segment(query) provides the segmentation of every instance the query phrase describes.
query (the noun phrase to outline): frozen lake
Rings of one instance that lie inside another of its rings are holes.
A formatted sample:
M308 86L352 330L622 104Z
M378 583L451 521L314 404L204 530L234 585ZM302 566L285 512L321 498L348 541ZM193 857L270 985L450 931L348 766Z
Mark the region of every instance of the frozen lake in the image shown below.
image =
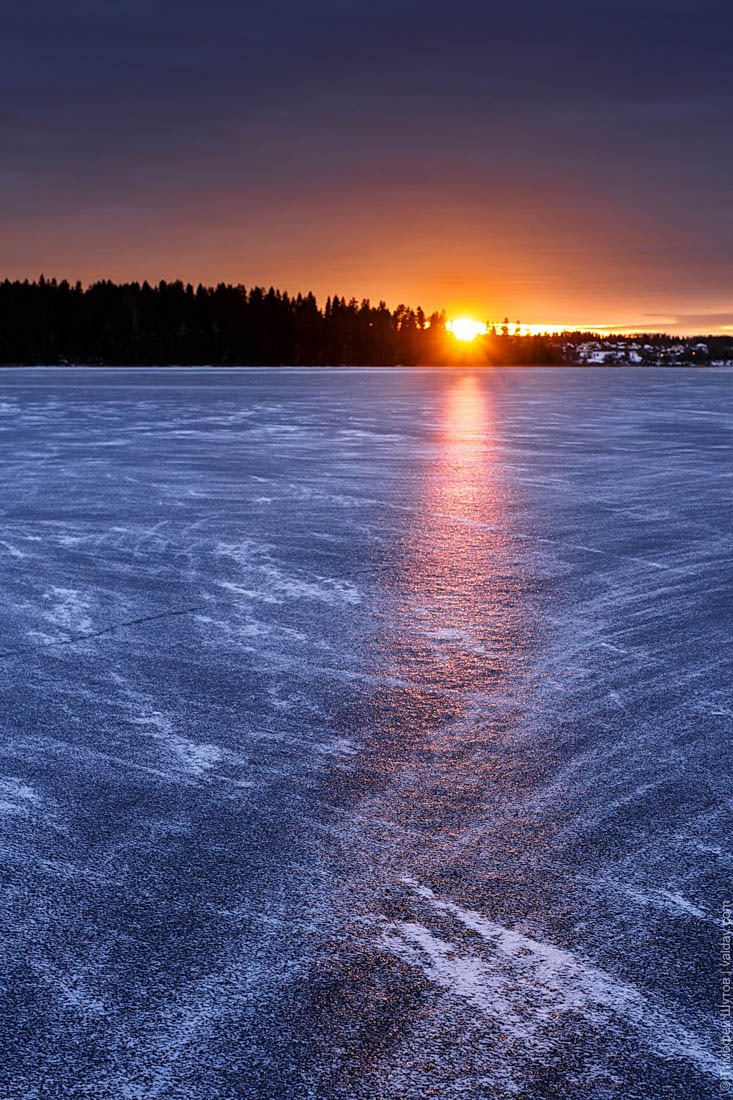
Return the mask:
M730 765L733 551L733 373L697 370L289 371L36 369L0 372L0 523L2 924L2 1100L474 1100L593 1098L701 1100L716 1093L723 1070L719 1005L723 907L730 899Z

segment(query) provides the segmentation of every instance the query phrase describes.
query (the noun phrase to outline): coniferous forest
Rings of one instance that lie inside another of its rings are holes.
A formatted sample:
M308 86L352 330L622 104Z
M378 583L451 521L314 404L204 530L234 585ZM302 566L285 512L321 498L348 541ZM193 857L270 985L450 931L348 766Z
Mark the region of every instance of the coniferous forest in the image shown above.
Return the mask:
M333 295L320 308L313 294L292 296L279 290L221 284L214 287L162 281L156 285L103 281L87 286L42 277L35 281L0 282L0 364L165 365L442 365L465 362L490 365L550 365L583 361L583 350L595 338L593 333L568 332L557 335L519 335L515 326L501 324L469 345L458 343L446 329L445 312L433 312L428 318L422 309L398 305L395 309ZM610 360L655 363L667 361L671 351L681 363L733 359L732 337L707 337L705 346L658 334L643 337L630 361L623 344L611 345Z
M278 290L227 285L193 287L177 281L156 284L99 282L89 286L41 278L34 282L0 282L0 362L7 364L52 364L65 363L126 365L182 364L243 365L437 365L467 355L446 332L443 312L426 317L422 310L399 305L392 311L381 301L378 305L332 296L320 309L313 294L291 296ZM558 351L540 337L514 338L497 334L496 348L482 350L482 358L504 362L521 352L523 362L559 362Z

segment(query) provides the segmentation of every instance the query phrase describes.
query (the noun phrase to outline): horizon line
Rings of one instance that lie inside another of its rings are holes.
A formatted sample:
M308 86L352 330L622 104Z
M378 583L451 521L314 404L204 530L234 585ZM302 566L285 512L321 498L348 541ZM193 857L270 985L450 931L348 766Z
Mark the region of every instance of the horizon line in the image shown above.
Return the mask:
M336 299L349 305L368 303L371 308L379 308L383 303L390 312L403 307L416 312L422 309L421 305L409 306L403 299L394 305L384 298L379 298L375 307L372 297L333 293L326 296L322 306L319 302L319 297L314 291L298 291L294 293L271 283L217 282L193 281L189 279L160 277L156 280L135 278L120 280L107 277L94 278L86 281L67 277L49 276L42 272L34 277L2 277L1 282L34 285L67 283L73 290L80 286L84 293L97 285L108 284L119 287L147 284L154 291L162 285L171 286L179 284L186 289L214 291L220 286L248 291L261 290L266 294L272 291L276 294L291 299L312 297L321 313L328 303ZM682 332L669 331L680 322L674 317L666 318L667 328L652 328L638 322L632 325L624 324L572 322L537 322L509 321L506 315L501 319L481 319L488 329L500 331L507 326L513 336L552 336L586 334L607 338L615 336L629 338L666 336L681 339L733 337L733 325L724 325L716 329L692 329ZM436 314L444 314L447 320L469 317L478 320L473 314L479 312L468 309L449 310L444 306L427 311L423 310L426 320Z

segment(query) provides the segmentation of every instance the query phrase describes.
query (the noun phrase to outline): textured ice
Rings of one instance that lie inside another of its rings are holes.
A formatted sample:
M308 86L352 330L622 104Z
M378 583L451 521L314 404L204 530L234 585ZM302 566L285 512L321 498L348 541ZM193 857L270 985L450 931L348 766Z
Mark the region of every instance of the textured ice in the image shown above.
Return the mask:
M714 1079L723 1076L725 1064L706 1049L705 1037L699 1038L682 1029L675 1018L635 988L586 963L571 952L496 924L475 912L437 898L432 891L408 879L406 883L436 911L448 913L473 932L490 948L486 957L438 937L420 924L409 922L387 923L382 937L386 947L422 970L459 1000L465 1000L489 1017L507 1038L536 1052L551 1047L552 1038L542 1034L549 1023L557 1022L568 1013L580 1013L585 1021L599 1027L619 1017L623 1028L631 1027L639 1038L664 1057L690 1060Z
M0 615L1 1095L4 1100L460 1100L695 1099L714 1095L724 1074L719 1011L723 903L730 901L730 798L733 373L707 370L305 371L31 369L0 372Z

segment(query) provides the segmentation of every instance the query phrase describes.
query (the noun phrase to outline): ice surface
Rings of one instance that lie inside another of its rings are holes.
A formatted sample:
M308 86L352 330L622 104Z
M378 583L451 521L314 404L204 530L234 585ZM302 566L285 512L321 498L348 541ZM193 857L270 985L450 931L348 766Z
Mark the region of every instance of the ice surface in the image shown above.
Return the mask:
M733 373L698 370L290 371L30 369L0 372L0 605L2 901L2 1100L361 1100L607 1098L696 1100L714 1094L724 1073L719 1014L722 904L730 900L730 797Z

